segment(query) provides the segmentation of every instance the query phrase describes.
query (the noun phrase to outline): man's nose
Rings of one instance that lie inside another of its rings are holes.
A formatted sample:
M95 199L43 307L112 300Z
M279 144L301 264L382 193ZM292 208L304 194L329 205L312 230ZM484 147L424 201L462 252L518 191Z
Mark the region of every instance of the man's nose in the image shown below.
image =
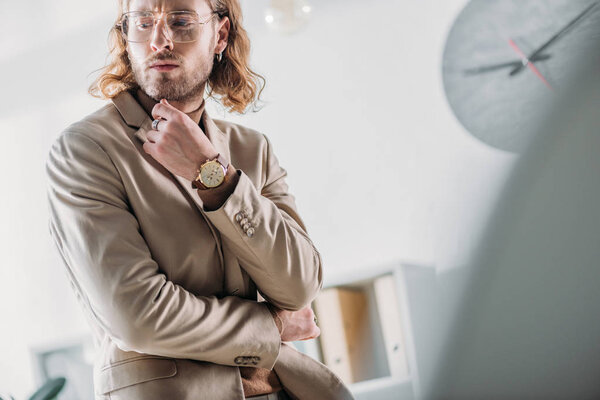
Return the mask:
M165 22L163 18L157 20L153 31L151 40L150 44L153 51L159 51L166 48L173 51L173 43L169 36Z

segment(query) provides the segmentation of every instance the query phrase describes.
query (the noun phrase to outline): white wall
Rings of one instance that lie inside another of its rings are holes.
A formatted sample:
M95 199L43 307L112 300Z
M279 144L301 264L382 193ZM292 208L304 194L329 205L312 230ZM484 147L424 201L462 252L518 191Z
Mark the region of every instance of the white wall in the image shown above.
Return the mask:
M443 95L440 70L445 35L465 0L312 0L313 12L311 23L304 31L292 36L273 36L262 24L262 10L267 0L245 0L246 21L253 41L253 64L267 78L266 105L260 113L227 117L267 133L283 166L288 170L290 185L311 235L324 257L328 276L404 259L445 269L463 263L503 179L514 161L514 156L489 148L468 135L453 117ZM0 166L4 178L0 207L0 280L3 284L0 293L0 389L23 399L35 388L28 348L88 332L47 231L44 161L50 144L62 129L103 104L87 96L88 74L105 63L107 29L113 21L114 3L62 0L42 3L10 2L4 6L7 17L0 26L0 88L0 126L3 148ZM16 25L25 14L36 28L16 39ZM211 106L214 118L221 113Z
M240 121L263 130L273 139L275 150L289 171L291 184L311 233L324 255L330 270L349 270L402 258L444 267L462 263L479 223L479 211L494 196L497 182L502 179L513 156L489 148L467 134L454 118L446 103L441 83L441 58L446 34L454 17L465 4L464 0L443 1L435 0L389 0L357 1L330 0L314 3L313 23L302 33L289 37L271 36L263 25L252 31L255 66L269 78L266 97L270 104L260 113L243 117ZM263 1L251 0L254 7L250 16L260 20Z

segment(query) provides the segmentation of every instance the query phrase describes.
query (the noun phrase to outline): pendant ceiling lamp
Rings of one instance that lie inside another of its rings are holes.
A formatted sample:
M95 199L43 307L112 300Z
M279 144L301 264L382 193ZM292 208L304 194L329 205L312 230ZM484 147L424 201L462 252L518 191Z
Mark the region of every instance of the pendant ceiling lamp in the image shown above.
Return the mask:
M269 3L265 11L265 21L268 27L272 30L279 33L290 34L299 30L307 24L311 11L311 5L305 0L269 0Z

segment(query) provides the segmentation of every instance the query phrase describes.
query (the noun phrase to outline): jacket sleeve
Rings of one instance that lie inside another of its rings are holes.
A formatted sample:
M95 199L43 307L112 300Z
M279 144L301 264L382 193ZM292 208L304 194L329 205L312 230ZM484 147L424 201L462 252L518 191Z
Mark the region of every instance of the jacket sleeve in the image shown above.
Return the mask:
M87 311L121 349L168 357L200 360L225 365L237 366L236 357L247 356L259 362L253 366L272 369L280 350L280 335L273 318L266 304L233 296L218 298L214 296L197 296L168 280L160 270L141 234L137 220L129 208L126 194L117 170L104 150L93 140L79 133L64 133L54 144L47 159L48 190L50 213L50 231L66 265L72 284Z
M287 173L279 164L272 150L269 140L264 136L265 142L262 167L266 173L265 185L260 189L256 189L249 177L242 171L238 171L240 178L234 191L219 209L205 213L240 261L240 263L255 283L262 296L271 303L281 308L294 311L302 308L315 298L322 285L322 261L319 253L308 236L296 208L294 197L289 192L285 180Z

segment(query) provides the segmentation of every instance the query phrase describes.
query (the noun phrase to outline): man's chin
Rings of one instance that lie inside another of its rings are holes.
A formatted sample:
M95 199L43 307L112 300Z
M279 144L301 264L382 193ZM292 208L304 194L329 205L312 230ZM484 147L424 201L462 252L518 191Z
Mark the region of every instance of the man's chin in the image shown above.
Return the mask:
M158 102L162 99L166 99L169 101L184 101L195 98L198 94L194 92L196 91L182 90L183 88L176 86L171 87L163 84L159 88L154 86L150 87L142 87L142 90L150 97L154 100Z
M178 92L176 83L169 80L160 79L160 81L156 81L145 85L141 85L143 91L150 97L157 101L164 98L168 99L172 99L173 96L177 96Z
M170 101L183 101L196 98L198 95L202 96L205 84L200 85L182 77L167 77L167 74L161 74L157 77L156 74L149 74L144 76L143 83L139 85L143 91L150 97L156 101L159 101L164 98Z

